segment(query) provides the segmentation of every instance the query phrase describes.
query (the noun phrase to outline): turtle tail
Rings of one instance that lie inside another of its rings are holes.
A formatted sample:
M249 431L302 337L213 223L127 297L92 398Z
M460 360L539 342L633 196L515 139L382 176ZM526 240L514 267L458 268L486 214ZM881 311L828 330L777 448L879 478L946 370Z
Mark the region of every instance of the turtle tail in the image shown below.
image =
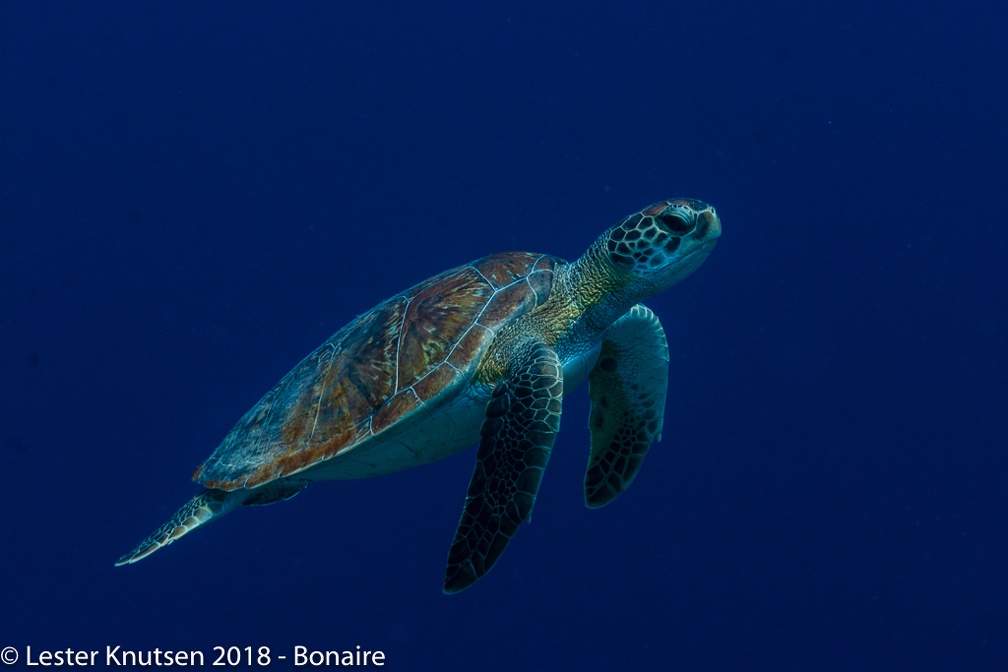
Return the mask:
M231 511L244 502L249 493L243 491L229 492L213 489L205 489L199 493L164 524L134 548L116 561L115 566L135 563L176 540L200 526Z

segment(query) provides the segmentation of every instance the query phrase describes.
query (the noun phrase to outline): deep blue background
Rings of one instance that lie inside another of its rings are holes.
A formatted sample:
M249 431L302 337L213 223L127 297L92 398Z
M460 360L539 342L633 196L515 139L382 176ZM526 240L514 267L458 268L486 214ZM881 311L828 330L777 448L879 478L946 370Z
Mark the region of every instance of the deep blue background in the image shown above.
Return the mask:
M0 7L0 505L0 646L203 648L219 644L381 648L394 670L640 669L996 669L1008 660L1006 353L1006 81L1005 12L981 3L829 2L807 7L644 2L551 4L513 1L492 3L181 3L3 3ZM472 468L473 452L379 480L318 484L284 505L241 510L139 565L115 569L111 563L197 491L187 478L241 414L295 363L358 312L443 269L497 250L526 249L576 258L601 231L626 214L670 195L702 198L716 205L725 225L721 244L695 277L649 303L666 325L673 350L665 435L629 492L603 511L585 509L580 486L587 453L587 395L580 389L566 399L563 428L534 513L490 576L457 597L440 594L443 566Z

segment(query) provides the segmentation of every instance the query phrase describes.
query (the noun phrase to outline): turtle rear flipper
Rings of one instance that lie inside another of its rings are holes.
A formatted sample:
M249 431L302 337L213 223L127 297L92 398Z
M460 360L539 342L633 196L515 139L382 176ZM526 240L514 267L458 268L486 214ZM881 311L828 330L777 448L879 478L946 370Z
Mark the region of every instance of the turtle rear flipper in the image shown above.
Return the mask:
M247 491L226 492L222 490L206 489L199 493L165 523L128 553L116 560L115 566L135 563L176 540L200 526L231 511L243 502L249 496Z

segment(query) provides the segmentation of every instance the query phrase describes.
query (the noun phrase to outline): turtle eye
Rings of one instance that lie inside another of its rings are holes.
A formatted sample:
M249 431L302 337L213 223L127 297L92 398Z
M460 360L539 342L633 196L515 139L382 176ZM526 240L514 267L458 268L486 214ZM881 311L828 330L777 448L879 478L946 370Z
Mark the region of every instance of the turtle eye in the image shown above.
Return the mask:
M694 226L690 223L681 215L673 213L662 213L655 218L677 236L683 236L693 230Z

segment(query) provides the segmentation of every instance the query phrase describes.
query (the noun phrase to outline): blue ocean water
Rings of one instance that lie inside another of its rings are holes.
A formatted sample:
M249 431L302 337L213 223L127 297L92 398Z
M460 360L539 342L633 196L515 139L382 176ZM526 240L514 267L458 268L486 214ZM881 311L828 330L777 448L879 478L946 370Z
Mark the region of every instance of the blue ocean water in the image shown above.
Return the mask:
M3 3L0 7L0 494L0 647L52 651L123 649L202 650L212 662L214 646L269 646L275 657L295 648L383 650L391 670L641 669L846 670L1003 669L1008 662L1005 258L1007 12L991 3L884 3L856 1L799 6L738 3L366 3ZM472 470L474 451L380 479L315 484L287 503L236 512L132 567L112 564L198 490L188 477L239 417L294 364L354 316L427 276L492 252L517 248L574 258L620 217L672 195L700 198L717 206L725 233L696 276L648 302L666 325L673 361L664 433L631 489L604 510L586 510L581 491L588 442L586 389L566 396L562 428L533 515L486 578L458 596L441 595L444 564Z

